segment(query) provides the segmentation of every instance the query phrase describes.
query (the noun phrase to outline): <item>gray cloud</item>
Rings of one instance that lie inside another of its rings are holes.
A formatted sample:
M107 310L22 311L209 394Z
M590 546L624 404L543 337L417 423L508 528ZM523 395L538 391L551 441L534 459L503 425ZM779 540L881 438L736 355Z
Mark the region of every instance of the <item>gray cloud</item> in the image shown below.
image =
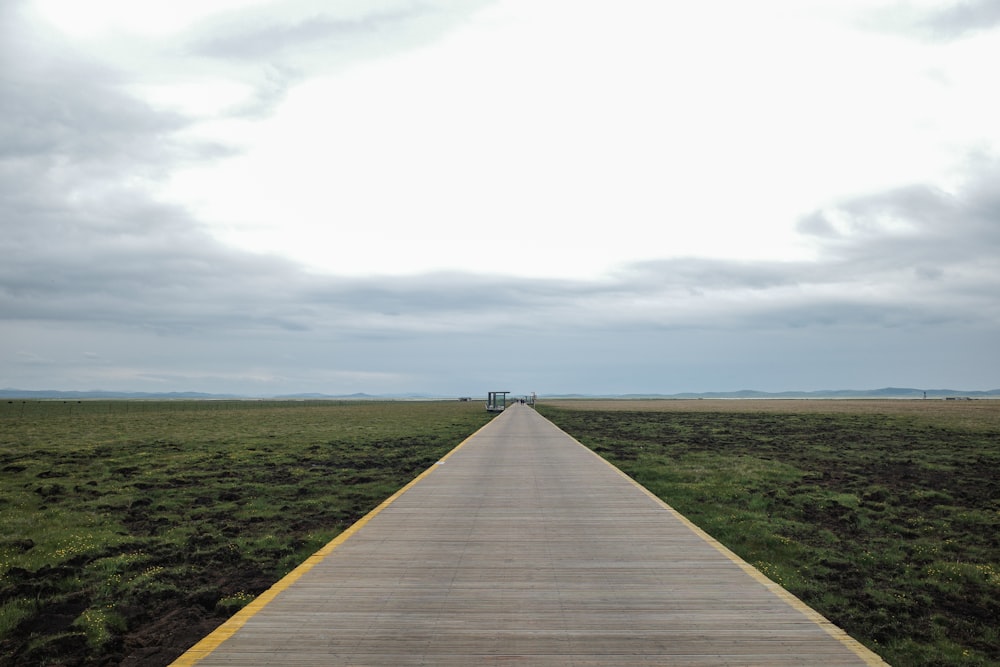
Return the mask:
M936 36L948 39L957 38L970 33L991 29L1000 25L1000 4L994 0L967 0L953 4L927 16L923 22L924 27Z
M965 38L1000 26L1000 5L994 0L960 0L943 7L930 9L923 9L897 4L880 9L870 14L865 21L866 27L881 31L896 32L916 36L925 39L947 41Z
M248 262L220 248L185 212L153 201L147 188L180 162L211 159L227 153L222 147L179 141L176 134L190 123L180 115L157 111L120 92L120 75L66 46L38 48L49 36L10 12L6 17L19 40L5 44L6 56L0 68L0 253L6 258L0 267L0 306L6 319L130 320L168 326L178 314L157 316L164 302L186 294L190 304L203 297L199 286L217 275L220 259L227 270Z
M761 290L795 284L807 268L803 262L772 262L690 258L680 258L644 262L631 264L621 273L623 280L635 282L652 290L678 289L697 294L713 291L740 288L752 290Z
M304 0L267 5L255 11L233 11L206 22L188 36L184 46L178 50L179 57L224 62L241 70L230 74L252 85L255 91L254 100L230 112L236 114L258 115L270 113L293 85L310 73L341 69L366 60L415 48L428 43L453 29L492 0L455 0L448 2L422 3L394 0L378 2L343 2L336 5L320 5Z
M954 278L992 287L996 279L995 258L1000 255L1000 199L994 187L1000 177L1000 162L979 160L971 164L969 177L957 192L949 193L928 186L916 185L845 201L829 209L811 214L800 221L799 231L819 239L827 262L839 272L869 275L874 273L896 271L938 281Z
M50 34L8 9L6 31L11 40L5 43L0 72L0 157L9 169L12 160L33 160L30 167L53 179L62 176L104 178L127 164L141 176L163 173L160 166L166 160L180 156L180 145L163 139L190 122L179 115L155 111L120 91L124 80L121 74L97 62L86 53L56 42Z
M203 36L195 38L189 46L194 53L212 57L241 60L279 57L289 51L310 50L319 47L335 52L346 50L360 41L386 38L389 33L396 31L426 14L428 10L411 5L390 10L374 10L354 18L344 18L322 13L275 21L268 17L244 18L236 22L226 21L223 32L219 32L217 23Z

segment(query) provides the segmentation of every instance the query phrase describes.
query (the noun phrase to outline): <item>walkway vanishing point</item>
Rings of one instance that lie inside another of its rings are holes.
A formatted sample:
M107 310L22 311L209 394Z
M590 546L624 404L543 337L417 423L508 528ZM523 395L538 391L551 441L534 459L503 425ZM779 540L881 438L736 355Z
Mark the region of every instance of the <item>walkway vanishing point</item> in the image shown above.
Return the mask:
M517 404L494 419L413 482L352 527L178 659L175 665L296 665L433 665L519 664L524 665L881 665L879 658L713 540L655 497L531 409Z

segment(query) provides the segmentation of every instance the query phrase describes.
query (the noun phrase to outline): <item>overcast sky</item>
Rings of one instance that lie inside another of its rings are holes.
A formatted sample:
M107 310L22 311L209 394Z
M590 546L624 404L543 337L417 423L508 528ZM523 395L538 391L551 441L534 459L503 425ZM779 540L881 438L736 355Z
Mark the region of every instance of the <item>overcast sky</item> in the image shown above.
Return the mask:
M1000 389L1000 0L618 0L170 0L0 0L0 387L73 390L198 391L267 395L298 392L478 395L493 390L546 394L910 387Z

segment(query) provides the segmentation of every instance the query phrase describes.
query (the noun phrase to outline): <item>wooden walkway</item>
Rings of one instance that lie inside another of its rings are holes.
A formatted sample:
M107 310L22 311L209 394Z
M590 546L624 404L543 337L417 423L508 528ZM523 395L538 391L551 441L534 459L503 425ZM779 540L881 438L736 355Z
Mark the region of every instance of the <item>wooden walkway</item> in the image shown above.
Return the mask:
M435 665L517 664L532 665L878 665L880 659L722 547L656 498L526 406L509 408L430 469L181 657L174 665Z

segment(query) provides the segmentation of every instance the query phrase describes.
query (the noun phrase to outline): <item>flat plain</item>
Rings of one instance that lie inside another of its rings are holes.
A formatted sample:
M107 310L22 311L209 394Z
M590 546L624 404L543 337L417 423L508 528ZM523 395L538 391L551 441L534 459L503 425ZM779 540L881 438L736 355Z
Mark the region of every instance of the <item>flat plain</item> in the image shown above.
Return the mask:
M480 402L12 401L0 403L0 665L164 665L489 420ZM626 472L760 570L895 665L1000 665L1000 401L775 400L607 401L542 401L537 410Z
M539 411L584 444L595 450L754 566L886 659L892 665L1000 665L1000 640L996 619L1000 617L1000 401L884 400L547 400L538 406Z
M895 415L915 417L957 425L963 424L973 429L1000 429L1000 399L957 400L863 399L563 399L545 399L543 405L581 410L647 412L776 413L874 415Z

